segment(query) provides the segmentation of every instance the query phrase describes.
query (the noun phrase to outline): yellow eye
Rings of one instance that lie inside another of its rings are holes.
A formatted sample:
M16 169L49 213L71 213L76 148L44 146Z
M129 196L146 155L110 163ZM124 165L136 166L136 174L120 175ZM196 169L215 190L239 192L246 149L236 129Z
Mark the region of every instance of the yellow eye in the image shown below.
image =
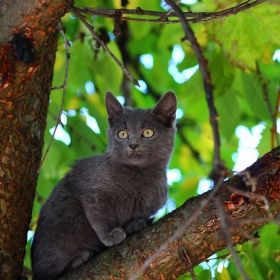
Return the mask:
M121 130L120 132L119 130L118 137L121 139L125 139L129 136L128 135L127 131L123 130Z
M152 137L154 133L151 129L145 129L142 134L144 136L142 137L148 138Z

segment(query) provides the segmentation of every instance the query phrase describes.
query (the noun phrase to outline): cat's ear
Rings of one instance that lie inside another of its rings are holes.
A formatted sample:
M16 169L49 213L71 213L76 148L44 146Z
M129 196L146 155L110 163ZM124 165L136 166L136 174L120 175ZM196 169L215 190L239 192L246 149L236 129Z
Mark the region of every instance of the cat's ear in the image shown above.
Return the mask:
M123 107L114 95L109 91L106 92L105 101L106 107L108 115L108 121L109 125L111 125L118 119L119 119L124 112L124 108Z
M172 91L168 91L160 100L152 110L152 113L157 117L159 121L163 122L166 126L170 127L173 125L176 118L177 103L177 99L175 93Z

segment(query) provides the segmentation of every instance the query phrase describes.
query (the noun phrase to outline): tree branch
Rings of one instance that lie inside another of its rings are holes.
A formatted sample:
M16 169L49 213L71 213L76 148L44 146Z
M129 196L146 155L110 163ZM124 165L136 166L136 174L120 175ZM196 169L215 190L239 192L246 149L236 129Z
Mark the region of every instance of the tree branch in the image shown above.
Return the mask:
M135 9L112 9L102 8L80 7L75 8L78 12L110 18L115 18L116 14L120 13L123 15L131 15L136 16L132 18L130 17L122 17L122 21L150 22L152 23L176 24L182 22L179 20L170 20L169 17L179 17L175 12L166 12L152 11L144 10L138 7ZM239 3L235 6L218 12L184 12L183 15L188 21L193 23L206 22L229 16L238 14L240 12L244 11L260 4L268 0L257 0L255 1L246 1L243 3ZM156 19L144 18L138 18L143 16L148 16L157 17Z
M217 188L198 196L187 200L185 204L146 229L129 237L123 242L107 250L76 271L61 278L65 280L78 279L113 279L117 280L126 279L174 279L187 271L185 260L182 257L182 250L188 257L188 261L193 267L204 261L210 256L226 247L227 243L219 236L222 229L221 221L213 198ZM241 229L231 227L228 231L233 244L242 244L260 227L271 220L263 203L255 199L244 199L236 200L236 195L228 187L234 188L247 193L250 189L244 180L242 173L222 183L219 191L223 204L223 208L232 223L237 222ZM244 171L255 177L257 186L255 194L264 197L268 201L271 212L275 218L280 212L280 146L268 153ZM146 269L142 269L144 262L151 256L153 256ZM167 241L176 234L176 238L171 242ZM165 248L159 254L159 248ZM203 211L196 210L203 206ZM242 198L240 192L238 196Z
M60 22L58 24L60 32L63 38L66 52L66 56L65 71L64 81L62 86L63 90L61 103L58 116L57 117L55 128L52 135L51 139L46 150L39 166L37 170L37 173L39 173L42 166L48 154L52 144L58 127L61 122L61 117L64 106L66 95L66 91L68 79L69 69L69 64L70 54L69 47L70 45L67 39L64 31Z
M188 22L185 18L183 13L176 3L173 2L173 0L165 0L173 9L177 14L182 24L185 34L185 38L181 39L183 40L187 39L190 43L193 50L198 60L199 66L201 72L207 103L209 109L210 117L210 122L212 127L214 143L214 164L212 173L212 177L215 184L216 184L220 177L225 173L223 164L220 157L220 139L218 125L218 115L214 103L213 90L213 86L211 83L211 78L210 73L208 70L208 63L202 52L199 44Z
M93 26L88 23L84 18L77 10L74 6L70 10L76 17L80 19L81 22L85 25L92 35L95 40L99 43L108 54L116 63L122 70L127 77L134 83L134 85L140 86L137 80L131 74L123 65L111 51L103 41L102 41L94 30Z
M279 146L279 139L277 131L277 114L274 114L271 104L270 96L269 95L268 82L262 75L258 62L256 62L256 73L258 77L260 84L261 85L265 103L266 103L268 109L272 124L271 132L271 140L272 144L271 148L274 148L275 146L275 139L276 141L276 145Z

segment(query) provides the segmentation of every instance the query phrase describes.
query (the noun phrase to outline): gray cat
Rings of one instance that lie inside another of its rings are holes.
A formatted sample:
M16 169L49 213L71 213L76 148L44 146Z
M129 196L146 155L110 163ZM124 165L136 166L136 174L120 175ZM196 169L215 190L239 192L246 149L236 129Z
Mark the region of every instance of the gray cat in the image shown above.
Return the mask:
M57 279L64 274L75 269L106 248L122 242L129 235L146 227L152 221L151 217L167 202L167 184L166 171L173 147L175 131L176 95L169 90L153 109L133 109L122 106L112 93L107 92L105 101L108 114L109 128L107 134L109 143L107 152L102 155L86 158L76 161L71 170L58 184L42 208L31 250L33 274L33 280Z

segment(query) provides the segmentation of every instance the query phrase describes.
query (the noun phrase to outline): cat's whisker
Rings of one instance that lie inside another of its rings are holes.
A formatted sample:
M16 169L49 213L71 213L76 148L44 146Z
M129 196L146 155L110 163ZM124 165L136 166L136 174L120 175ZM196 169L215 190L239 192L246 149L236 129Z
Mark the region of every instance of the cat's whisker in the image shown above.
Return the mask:
M96 171L100 169L105 165L108 163L112 162L114 160L110 157L107 158L107 159L96 168Z

